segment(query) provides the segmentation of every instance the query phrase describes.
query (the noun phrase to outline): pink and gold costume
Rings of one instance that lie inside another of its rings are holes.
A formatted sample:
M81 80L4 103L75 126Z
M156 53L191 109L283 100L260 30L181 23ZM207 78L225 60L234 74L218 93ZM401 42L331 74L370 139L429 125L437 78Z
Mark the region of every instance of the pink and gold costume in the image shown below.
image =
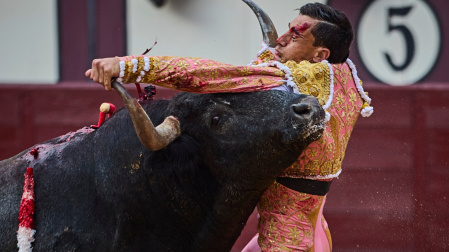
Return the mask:
M310 144L297 161L286 170L284 177L303 178L318 180L329 180L338 176L341 171L341 165L349 138L364 103L360 95L348 64L333 64L332 69L334 76L333 90L329 83L323 82L317 82L307 76L299 83L301 93L315 95L323 106L327 102L327 95L333 91L331 104L326 110L330 115L330 120L326 122L325 131L320 139ZM327 196L314 195L295 191L275 182L264 194L259 202L258 209L260 215L258 244L263 251L331 251L331 236L326 222L323 216L323 207ZM298 74L304 76L308 74Z
M219 92L245 92L261 90L278 89L315 96L326 111L327 117L326 127L322 138L310 144L300 157L285 172L284 177L301 178L316 180L331 180L341 173L341 165L349 138L361 109L363 114L368 115L373 111L369 106L370 100L363 91L354 66L350 60L342 64L331 64L324 62L312 64L306 61L298 63L289 61L284 64L274 61L274 56L266 46L258 54L258 58L249 66L235 66L209 60L197 58L163 57L129 56L121 58L120 67L121 71L119 80L125 83L143 82L190 92L206 93ZM275 181L263 195L258 206L260 216L258 229L260 234L247 247L248 251L331 251L331 238L327 224L322 214L326 196L315 195L294 191Z

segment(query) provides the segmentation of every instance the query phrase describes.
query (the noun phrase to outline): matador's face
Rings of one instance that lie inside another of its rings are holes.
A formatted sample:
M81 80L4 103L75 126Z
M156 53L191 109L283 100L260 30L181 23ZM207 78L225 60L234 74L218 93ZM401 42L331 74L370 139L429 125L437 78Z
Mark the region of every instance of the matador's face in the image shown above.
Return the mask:
M298 15L293 21L289 23L289 30L278 38L277 41L278 45L275 47L277 60L284 64L287 61L292 60L298 62L305 60L312 62L319 62L316 57L319 47L312 46L316 38L311 34L311 30L314 26L319 21L306 15Z

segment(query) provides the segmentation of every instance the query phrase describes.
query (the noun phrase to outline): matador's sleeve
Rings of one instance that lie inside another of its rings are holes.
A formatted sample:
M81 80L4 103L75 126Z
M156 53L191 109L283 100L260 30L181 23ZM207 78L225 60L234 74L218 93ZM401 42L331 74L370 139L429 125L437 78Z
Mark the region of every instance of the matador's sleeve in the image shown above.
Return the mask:
M270 66L235 66L210 60L199 58L160 56L146 57L148 56L127 56L120 58L120 77L118 80L124 83L133 83L137 82L157 85L182 91L201 93L234 92L246 92L264 90L268 90L282 85L287 81L285 77L285 72L276 67Z

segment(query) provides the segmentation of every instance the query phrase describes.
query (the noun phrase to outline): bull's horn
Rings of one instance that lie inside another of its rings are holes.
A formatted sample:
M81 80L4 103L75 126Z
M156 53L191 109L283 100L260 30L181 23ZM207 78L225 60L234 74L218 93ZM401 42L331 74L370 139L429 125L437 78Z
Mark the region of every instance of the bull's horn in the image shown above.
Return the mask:
M136 99L133 98L129 93L121 84L114 80L112 82L112 86L118 93L124 101L125 106L128 110L134 125L137 135L144 146L149 149L155 151L162 149L167 146L181 134L180 125L178 119L173 116L169 116L159 125L155 128L151 120Z
M257 5L252 1L250 0L241 0L243 1L251 8L256 15L259 21L259 23L261 27L263 35L263 40L268 46L272 47L276 47L277 44L276 41L278 37L275 27L268 15Z

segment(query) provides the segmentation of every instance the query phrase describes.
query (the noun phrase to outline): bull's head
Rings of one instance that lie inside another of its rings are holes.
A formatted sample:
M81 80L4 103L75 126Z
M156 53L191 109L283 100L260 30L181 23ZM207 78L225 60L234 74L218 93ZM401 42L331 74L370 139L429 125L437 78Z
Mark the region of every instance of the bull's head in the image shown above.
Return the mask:
M164 148L177 138L181 133L179 121L175 117L171 116L167 117L162 124L155 127L148 116L140 105L126 90L121 84L114 80L112 83L112 87L116 90L124 101L125 106L128 110L132 119L137 135L144 146L153 151L159 150ZM254 12L258 18L263 35L263 39L266 44L271 47L275 47L276 45L277 33L273 23L267 14L258 6L250 0L243 0Z

